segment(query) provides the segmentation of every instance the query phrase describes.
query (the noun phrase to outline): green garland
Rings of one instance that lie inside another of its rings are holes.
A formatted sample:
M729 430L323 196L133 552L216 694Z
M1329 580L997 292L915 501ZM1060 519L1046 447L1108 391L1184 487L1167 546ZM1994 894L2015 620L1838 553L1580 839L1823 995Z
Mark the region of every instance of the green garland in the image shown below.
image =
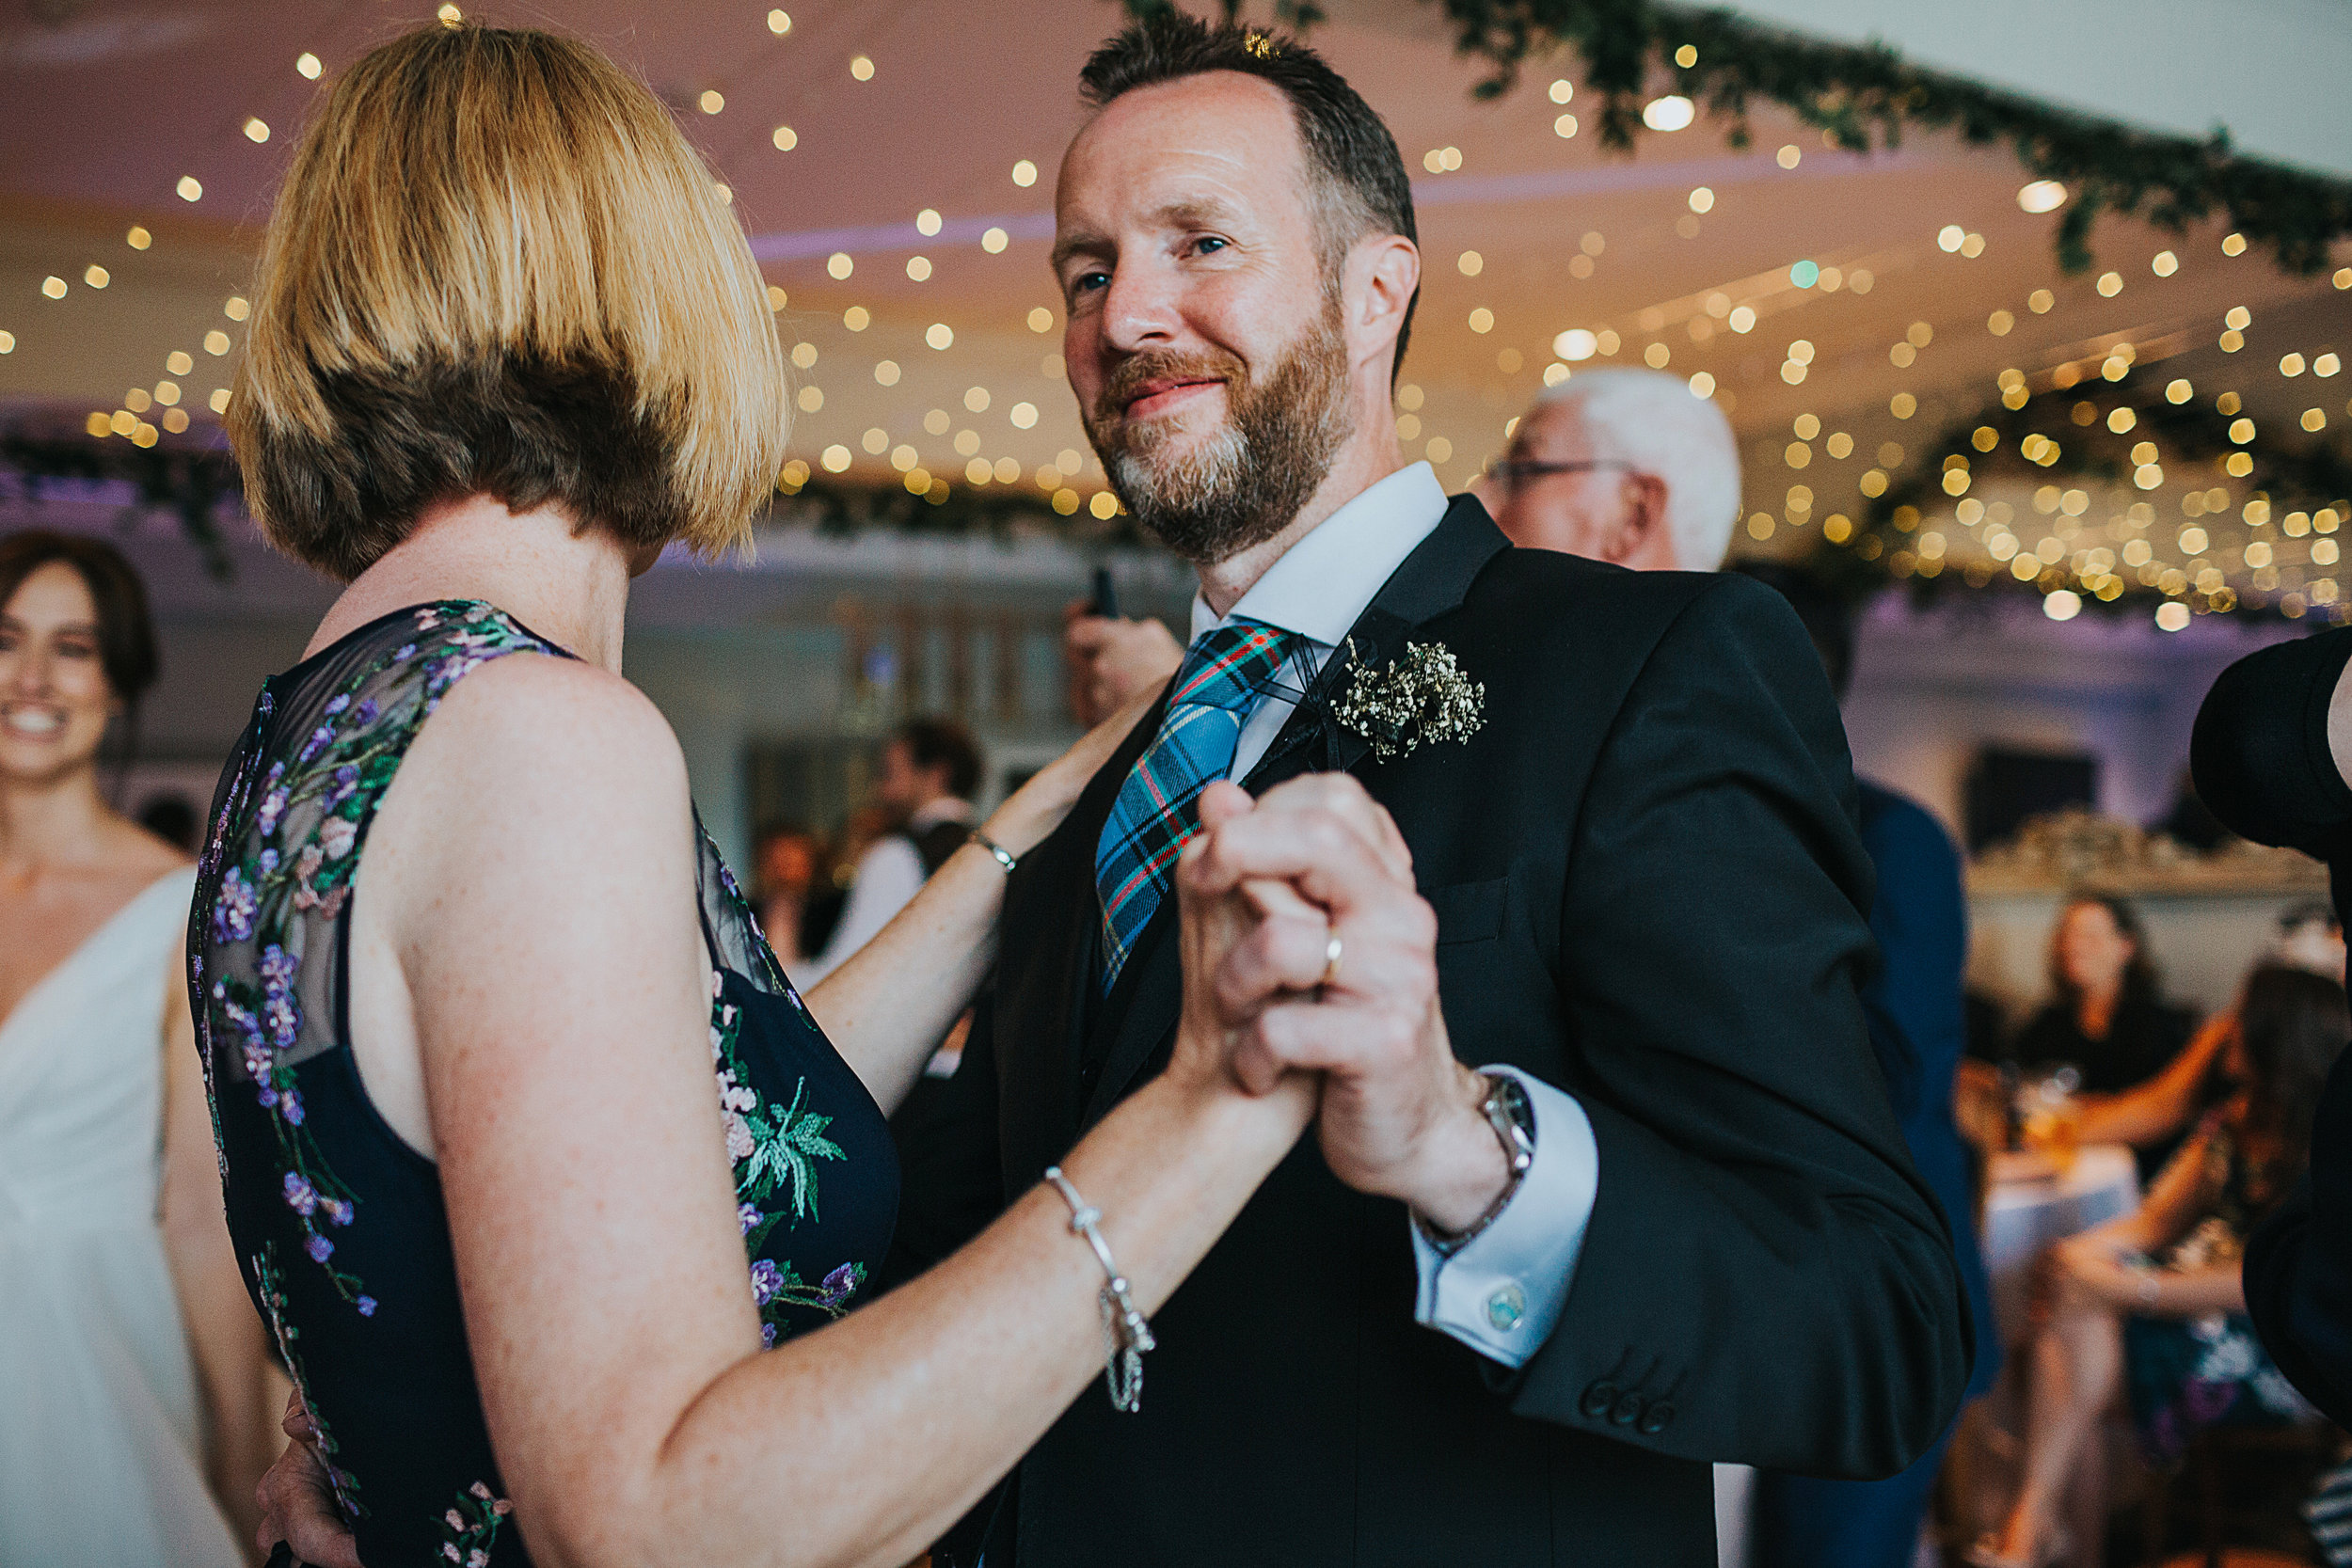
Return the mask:
M207 575L224 582L233 578L233 562L217 518L222 502L242 499L242 480L231 455L217 448L163 444L142 449L128 440L36 436L18 431L0 434L0 469L13 474L26 498L37 503L50 497L59 483L119 481L133 485L138 507L170 510L201 554ZM1149 543L1128 515L1099 519L1084 509L1067 517L1055 511L1046 496L1013 485L945 485L940 501L910 495L899 485L874 485L816 473L802 483L781 485L771 503L777 520L812 522L820 533L848 538L874 529L915 534L1009 538L1019 531L1043 531L1089 545L1141 545Z
M1586 87L1599 96L1596 128L1605 147L1632 149L1655 71L1669 71L1679 92L1730 122L1726 140L1737 149L1750 145L1749 110L1758 99L1779 104L1850 151L1898 146L1908 124L1955 133L1971 145L2008 144L2032 176L2063 182L2070 195L2055 237L2059 266L2072 275L2093 264L2089 239L2099 214L2114 211L2176 233L2220 212L2249 244L2266 246L2288 273L2310 276L2329 266L2331 244L2352 232L2352 182L2238 155L2219 131L2208 141L2142 131L1912 65L1883 44L1848 45L1808 39L1715 9L1633 0L1430 0L1441 8L1461 54L1492 66L1474 92L1484 100L1511 90L1523 65L1565 46L1581 55ZM1323 17L1314 5L1278 0L1277 19L1302 32ZM1124 0L1131 15L1172 9L1172 0ZM1219 0L1229 22L1238 15L1239 0Z
M2214 472L2213 480L2245 496L2264 495L2274 517L2342 503L2352 491L2352 460L2324 436L2290 447L2272 441L2242 445L2229 435L2235 416L2221 413L2206 399L2172 404L2161 390L2166 377L2154 368L2134 368L2114 383L2096 376L2030 396L2013 409L1999 405L1947 426L1881 494L1866 502L1854 537L1840 545L1822 538L1807 559L1810 569L1827 580L1852 587L1867 579L1884 582L1888 560L1906 547L1923 515L1952 504L1942 484L1947 458L1966 458L1977 482L1994 472L2043 483L2070 478L2111 485L2126 483L2133 471L2128 451L2138 442L2153 441L2176 483L2144 499L2178 498L2180 470L2193 467L2217 469L2231 453L2244 452L2252 465L2243 477ZM2053 565L2032 581L2016 579L2005 564L1984 578L1951 568L1933 576L1909 575L1905 584L1916 602L1931 603L1959 589L2045 593L2064 570ZM2170 597L2146 586L2132 586L2111 601L2083 594L2084 606L2112 612L2141 611ZM2084 426L2074 420L2074 404L2094 399L2107 410L2128 404L2136 414L2133 428L2123 433L2110 432L2103 417ZM2057 442L2058 456L2045 467L2018 456L2026 436L2038 434ZM2250 604L2232 593L2236 610L2265 619L2281 616L2275 604ZM1975 444L1980 429L1991 429L1995 438L1990 453ZM2190 593L2188 602L2204 609L2208 596Z
M16 431L0 434L0 467L15 474L28 500L40 503L57 483L128 482L135 490L140 507L169 509L179 517L183 534L199 550L207 575L223 582L233 577L233 565L216 518L216 509L225 499L242 497L242 480L233 459L225 451L189 446L138 447L128 439L41 436Z

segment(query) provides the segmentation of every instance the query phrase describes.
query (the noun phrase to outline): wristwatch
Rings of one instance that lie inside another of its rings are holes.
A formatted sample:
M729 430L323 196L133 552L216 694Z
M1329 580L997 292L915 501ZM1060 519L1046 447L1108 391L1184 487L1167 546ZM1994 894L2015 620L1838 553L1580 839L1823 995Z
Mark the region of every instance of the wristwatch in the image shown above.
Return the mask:
M1488 1090L1480 1107L1502 1146L1509 1172L1505 1186L1483 1213L1459 1234L1445 1237L1437 1233L1416 1215L1414 1221L1423 1238L1441 1257L1450 1257L1461 1250L1491 1226L1512 1201L1534 1158L1536 1131L1534 1106L1519 1081L1507 1074L1482 1072Z

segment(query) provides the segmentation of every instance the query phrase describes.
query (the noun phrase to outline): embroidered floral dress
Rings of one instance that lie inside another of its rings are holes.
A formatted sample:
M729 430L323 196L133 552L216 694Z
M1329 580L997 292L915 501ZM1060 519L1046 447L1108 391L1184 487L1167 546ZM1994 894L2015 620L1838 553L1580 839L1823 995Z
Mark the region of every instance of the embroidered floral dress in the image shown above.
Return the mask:
M508 1568L529 1561L489 1446L469 1354L437 1165L393 1133L371 1104L349 1051L346 925L373 817L409 745L448 689L483 663L518 651L569 657L489 605L449 601L401 611L361 628L266 684L213 804L190 933L189 972L233 1237L250 1291L313 1417L336 1492L371 1568L435 1562ZM699 877L703 932L711 965L710 1048L747 1254L747 1279L769 1343L841 1315L882 1258L895 1219L898 1173L885 1121L857 1078L831 1048L783 975L733 879L705 835Z

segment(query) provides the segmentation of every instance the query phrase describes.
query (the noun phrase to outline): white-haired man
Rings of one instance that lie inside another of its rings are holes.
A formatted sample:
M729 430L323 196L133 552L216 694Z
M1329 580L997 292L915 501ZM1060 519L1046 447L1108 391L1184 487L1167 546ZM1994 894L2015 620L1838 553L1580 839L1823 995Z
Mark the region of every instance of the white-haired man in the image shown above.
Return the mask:
M1556 550L1639 569L1717 570L1724 560L1740 510L1740 469L1736 444L1726 419L1713 400L1695 396L1679 378L1645 369L1608 369L1581 372L1547 391L1518 423L1507 456L1496 463L1481 494L1503 531L1520 547Z

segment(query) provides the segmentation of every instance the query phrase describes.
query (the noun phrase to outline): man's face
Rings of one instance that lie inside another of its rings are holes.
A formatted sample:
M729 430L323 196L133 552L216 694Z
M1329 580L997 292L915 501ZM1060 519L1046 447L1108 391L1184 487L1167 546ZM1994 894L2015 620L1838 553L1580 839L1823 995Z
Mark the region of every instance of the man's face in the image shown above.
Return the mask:
M1499 492L1498 526L1520 547L1553 550L1611 561L1637 498L1629 495L1629 474L1616 467L1590 467L1518 479ZM1574 402L1540 404L1522 419L1507 454L1514 463L1581 464L1601 458Z
M886 811L894 822L901 822L930 798L926 786L936 770L927 773L915 768L909 746L902 740L894 739L885 746L873 794L875 803Z
M1289 103L1271 85L1235 72L1218 72L1138 89L1115 101L1082 132L1064 162L1057 195L1056 268L1069 315L1064 352L1082 417L1115 489L1139 521L1189 560L1214 564L1281 531L1313 494L1352 429L1347 400L1349 363L1337 294L1327 287L1304 150Z

